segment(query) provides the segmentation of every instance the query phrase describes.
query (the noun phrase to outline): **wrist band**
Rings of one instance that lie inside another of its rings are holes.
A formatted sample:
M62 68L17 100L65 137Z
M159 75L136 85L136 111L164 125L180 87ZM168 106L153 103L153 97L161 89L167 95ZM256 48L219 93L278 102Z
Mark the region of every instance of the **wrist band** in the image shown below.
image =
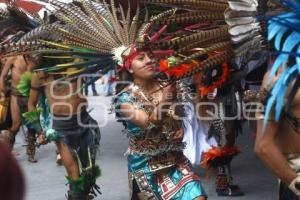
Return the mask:
M26 124L31 126L38 132L36 133L40 133L43 130L40 123L40 115L42 111L42 109L38 108L37 109L33 111L29 111L22 114L22 115L24 118L26 122Z

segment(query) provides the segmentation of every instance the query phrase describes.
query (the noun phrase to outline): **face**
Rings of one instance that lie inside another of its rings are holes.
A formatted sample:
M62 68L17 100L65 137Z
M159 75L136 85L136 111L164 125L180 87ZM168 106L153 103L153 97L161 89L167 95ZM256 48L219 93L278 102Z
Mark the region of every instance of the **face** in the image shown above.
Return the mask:
M34 63L35 66L39 65L41 60L39 56L35 55L28 55L30 56L26 56L26 59L31 62Z
M134 78L138 78L147 80L152 79L155 73L155 65L156 63L153 54L152 54L149 52L140 52L133 60L130 68L128 71L132 74Z

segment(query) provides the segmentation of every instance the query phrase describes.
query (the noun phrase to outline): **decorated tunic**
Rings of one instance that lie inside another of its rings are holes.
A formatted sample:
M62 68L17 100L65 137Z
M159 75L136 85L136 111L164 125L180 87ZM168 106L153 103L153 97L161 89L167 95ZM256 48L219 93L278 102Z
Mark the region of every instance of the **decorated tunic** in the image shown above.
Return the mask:
M133 123L128 119L122 118L122 114L119 109L121 104L128 103L134 105L137 109L141 109L150 114L153 109L153 105L147 98L145 94L138 86L132 85L127 90L122 92L115 100L115 107L117 116L123 123L128 133L129 141L129 146L127 154L128 158L129 180L131 192L132 190L132 183L136 183L140 191L144 193L147 199L173 199L190 200L200 196L204 196L205 193L200 182L200 178L191 170L189 162L182 152L184 145L182 141L183 137L182 121L173 119L171 116L166 116L162 121L162 125L149 127L145 129L143 129Z

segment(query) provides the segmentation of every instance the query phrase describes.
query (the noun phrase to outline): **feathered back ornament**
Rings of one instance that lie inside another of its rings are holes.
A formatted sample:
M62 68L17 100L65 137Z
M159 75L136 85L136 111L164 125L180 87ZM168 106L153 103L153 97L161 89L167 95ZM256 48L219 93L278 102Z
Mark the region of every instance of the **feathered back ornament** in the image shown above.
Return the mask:
M236 62L236 68L243 69L256 53L267 50L266 27L266 13L268 10L268 1L262 0L229 0L225 1L191 0L142 0L142 2L160 7L166 7L170 8L151 18L149 24L145 27L144 38L148 39L147 46L154 50L159 50L159 55L164 59L161 63L160 69L165 73L169 74L172 78L176 80L197 74L202 76L221 66L228 66L228 71L225 69L227 75L221 76L219 83L226 82L231 72L235 70L228 64ZM212 90L222 84L214 84L206 87ZM203 80L203 78L197 78L197 80ZM202 89L199 93L203 94ZM203 82L199 84L203 86Z
M283 108L285 107L286 112L289 112L291 104L299 88L300 84L300 16L300 1L295 1L281 0L282 5L283 5L290 10L280 14L274 17L269 21L268 30L268 40L272 42L275 52L274 52L277 56L272 67L270 74L269 81L269 85L273 79L274 80L276 74L278 74L278 78L272 86L265 110L264 129L265 127L270 115L274 105L275 107L275 120L279 122ZM287 92L291 85L291 91L288 95Z
M17 41L27 32L38 26L41 22L41 19L34 16L30 14L21 8L17 7L17 6L14 1L10 1L6 4L6 7L1 8L0 11L0 43L3 44L11 42L15 42Z

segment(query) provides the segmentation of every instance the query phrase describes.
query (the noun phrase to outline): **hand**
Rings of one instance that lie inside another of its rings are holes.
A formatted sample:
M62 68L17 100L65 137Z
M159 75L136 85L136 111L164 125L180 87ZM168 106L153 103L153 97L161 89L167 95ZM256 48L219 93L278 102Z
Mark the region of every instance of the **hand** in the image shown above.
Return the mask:
M39 144L44 145L48 143L47 139L46 138L44 133L42 133L38 136L38 140Z

